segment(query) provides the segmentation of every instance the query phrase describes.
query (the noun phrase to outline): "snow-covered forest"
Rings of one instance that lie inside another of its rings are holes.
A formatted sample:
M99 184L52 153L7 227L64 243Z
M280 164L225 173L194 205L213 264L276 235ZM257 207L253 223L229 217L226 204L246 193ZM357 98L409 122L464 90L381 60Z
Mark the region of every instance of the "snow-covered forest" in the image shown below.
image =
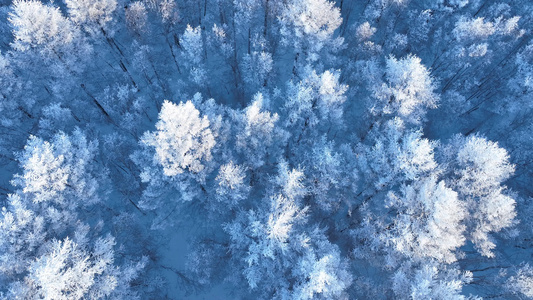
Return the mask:
M533 299L533 2L524 0L6 0L0 2L0 299L456 299Z

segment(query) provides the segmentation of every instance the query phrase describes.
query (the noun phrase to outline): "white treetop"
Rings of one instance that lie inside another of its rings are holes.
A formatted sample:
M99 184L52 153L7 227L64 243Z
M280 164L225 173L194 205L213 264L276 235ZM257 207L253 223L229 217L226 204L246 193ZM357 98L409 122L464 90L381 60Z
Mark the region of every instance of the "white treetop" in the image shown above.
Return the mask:
M153 158L155 162L163 167L163 171L166 176L175 176L185 171L189 171L193 173L200 173L204 168L204 162L212 160L211 150L215 145L214 135L209 127L210 123L206 116L201 117L199 112L191 101L177 105L165 100L159 115L159 120L156 125L156 131L145 133L141 141L143 145L155 148L155 151Z

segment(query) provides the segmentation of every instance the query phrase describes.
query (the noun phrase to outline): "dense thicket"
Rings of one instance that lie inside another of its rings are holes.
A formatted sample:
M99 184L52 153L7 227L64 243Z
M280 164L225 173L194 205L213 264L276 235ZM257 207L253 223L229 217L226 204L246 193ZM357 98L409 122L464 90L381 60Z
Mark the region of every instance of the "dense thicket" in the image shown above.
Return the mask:
M326 0L14 0L0 0L0 207L0 299L180 299L201 296L222 299L460 299L494 298L523 299L533 297L531 190L533 151L533 59L532 24L533 6L528 1L466 0L413 1L407 0L332 1Z

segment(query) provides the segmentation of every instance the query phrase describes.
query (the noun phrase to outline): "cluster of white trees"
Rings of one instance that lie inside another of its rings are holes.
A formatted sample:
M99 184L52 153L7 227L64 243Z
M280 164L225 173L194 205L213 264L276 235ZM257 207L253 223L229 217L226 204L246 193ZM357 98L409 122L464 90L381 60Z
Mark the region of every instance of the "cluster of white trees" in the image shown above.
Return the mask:
M12 183L16 190L7 197L7 206L2 208L0 255L2 278L6 289L3 297L33 299L84 299L139 297L136 292L130 291L129 286L146 264L146 259L139 257L139 261L133 264L115 265L114 248L116 242L109 233L105 234L105 225L100 222L90 226L95 220L91 218L90 208L101 204L106 193L98 188L107 181L105 170L92 163L97 151L97 143L88 141L82 131L76 129L70 136L60 132L50 142L31 136L23 150L18 157L22 173L14 175Z
M201 292L221 283L238 298L271 299L475 299L479 296L525 299L533 296L533 271L525 257L531 256L531 178L533 111L530 101L533 91L532 5L523 1L474 1L216 0L65 0L54 2L35 0L0 1L0 208L0 299L178 299L192 291ZM176 237L187 241L187 253L168 251L169 241Z

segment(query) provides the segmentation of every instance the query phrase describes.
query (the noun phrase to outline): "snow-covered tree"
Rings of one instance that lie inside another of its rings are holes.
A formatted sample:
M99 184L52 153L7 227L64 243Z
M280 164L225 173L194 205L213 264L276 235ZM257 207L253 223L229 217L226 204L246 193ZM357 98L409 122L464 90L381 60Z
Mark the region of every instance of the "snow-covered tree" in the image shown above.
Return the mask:
M15 95L17 88L20 84L14 74L11 64L10 59L5 55L0 52L0 97L2 100L0 103L0 115L2 116L0 119L0 123L5 128L16 125L20 114Z
M395 211L396 215L387 226L390 230L385 231L383 239L394 251L402 254L414 261L418 261L431 258L440 262L449 263L456 261L455 251L466 242L464 234L465 228L463 222L467 215L466 204L458 198L457 193L447 187L443 181L437 182L435 177L428 177L411 185L402 187L400 196L389 192L387 207Z
M0 222L0 226L1 230L0 235L2 239L0 243L0 249L2 254L0 256L0 273L3 281L7 281L6 278L15 278L26 270L27 266L33 259L36 252L44 243L47 237L47 226L45 217L40 215L29 209L27 204L17 195L12 195L8 197L9 207L3 207Z
M253 101L248 107L243 110L242 114L235 115L238 125L236 140L236 150L244 154L246 160L246 164L253 168L259 168L270 160L276 159L279 154L280 149L286 139L286 133L276 126L279 119L278 114L269 112L264 109L264 98L262 94L258 93L254 97Z
M202 30L200 26L194 28L188 24L187 27L181 38L180 45L181 43L183 61L189 72L190 80L198 86L205 87L208 80L207 73L204 64L204 43L202 39Z
M97 299L105 297L136 297L136 292L130 289L130 284L137 276L146 263L145 259L134 265L120 267L114 263L114 238L109 235L105 237L97 236L102 230L103 224L97 220L98 214L92 214L85 209L100 202L105 193L105 171L92 164L96 154L97 142L88 142L83 132L77 128L70 136L59 132L50 142L31 136L23 152L18 155L22 173L15 175L12 183L18 189L8 196L7 206L3 207L0 219L0 279L5 285L0 289L8 298L80 299L84 298ZM85 222L93 222L98 225L91 229Z
M250 187L245 180L246 176L244 168L230 161L228 164L222 165L216 178L216 199L219 201L232 207L237 205L247 197L250 190Z
M119 268L114 265L114 239L109 235L95 241L93 246L79 244L67 238L62 241L53 240L47 247L44 253L31 263L28 268L28 273L22 280L12 283L8 293L9 297L32 299L40 298L45 299L86 299L119 298L140 299L139 295L128 288L129 284L137 277L146 263L145 259L136 264Z
M140 1L136 1L127 6L125 14L127 24L133 31L139 34L146 30L147 18L147 11L146 7L144 3Z
M379 115L390 115L397 116L410 123L419 124L424 118L427 108L435 108L439 97L434 93L435 85L428 70L421 63L421 59L415 56L411 55L399 60L394 57L389 57L386 62L385 75L386 82L375 88L374 92L377 102L372 109L372 113Z
M273 63L272 54L266 51L262 50L260 51L254 51L249 54L246 54L243 60L242 66L244 78L243 79L245 83L246 83L250 90L257 90L267 85L267 81L271 72L273 68Z
M164 176L173 177L186 171L194 174L200 174L205 168L205 163L212 159L211 150L216 143L212 132L209 127L210 123L206 116L201 117L199 112L191 101L183 102L177 105L165 100L161 109L159 116L159 120L156 124L156 131L150 132L146 132L140 142L148 151L154 149L153 160L153 164L162 167ZM150 181L151 167L146 167L142 177L144 181Z
M469 237L476 246L479 252L485 256L491 257L495 256L492 251L495 247L495 243L489 234L493 232L498 232L513 225L516 214L515 207L515 201L509 194L503 184L514 172L514 165L510 164L507 151L499 147L497 143L489 141L482 137L476 135L467 138L457 137L449 147L448 152L459 149L453 161L456 179L452 186L466 202L471 215L469 222Z
M30 137L24 151L18 156L23 173L15 175L12 184L17 188L16 192L8 196L8 205L3 208L1 226L6 229L3 233L2 246L4 255L2 261L2 268L6 273L21 272L43 241L50 238L49 232L62 236L74 230L77 225L81 209L91 206L100 202L105 193L102 189L105 185L105 171L89 164L94 160L97 143L89 142L80 130L76 130L71 136L61 133L57 134L51 143L35 137ZM9 261L15 259L21 263L14 263Z
M148 183L139 206L144 209L166 211L153 222L153 227L164 226L172 221L166 217L174 211L179 203L191 201L206 192L205 187L206 176L213 170L212 161L212 150L216 143L215 136L210 126L210 121L206 115L202 116L191 101L183 102L177 105L165 100L161 109L155 131L145 132L140 141L141 149L135 152L131 157L141 170L140 178L142 182Z
M235 261L235 269L239 272L232 275L233 280L241 281L243 276L252 295L277 299L323 299L344 297L347 289L351 284L352 278L347 270L347 266L337 247L329 242L322 231L317 228L308 233L302 231L305 220L306 208L300 209L293 199L281 195L271 197L269 210L250 211L239 214L236 220L226 225L225 230L230 236L231 241L230 250Z
M40 60L44 60L47 64L59 69L61 73L68 73L82 69L85 57L91 52L91 48L83 39L79 28L70 20L63 16L59 8L51 5L45 5L40 1L28 0L18 0L13 2L12 11L9 16L9 20L13 27L13 31L14 39L12 45L13 49L26 54L25 58L30 59L32 55L37 55Z
M281 24L281 34L283 38L283 42L294 47L296 54L302 51L307 52L305 58L311 62L317 61L319 57L319 53L323 47L328 46L338 47L342 40L335 40L333 37L335 31L340 25L342 21L340 10L336 7L334 3L326 0L309 0L299 1L293 0L286 3L278 19Z
M97 141L88 141L81 129L76 129L71 136L61 133L56 134L51 142L45 141L37 137L31 136L24 150L18 157L23 173L15 175L12 182L14 186L19 188L27 197L31 197L29 201L37 204L43 202L56 204L71 209L84 206L92 205L101 201L101 197L98 193L98 188L102 183L98 184L97 180L103 180L99 177L106 174L101 173L92 164L98 145ZM83 197L84 201L80 203L79 199Z
M523 264L518 270L515 275L511 276L508 280L506 285L510 292L516 295L522 295L528 298L533 297L533 269L527 264Z
M118 4L117 0L64 0L69 12L70 19L77 24L83 27L84 30L93 35L98 34L103 30L104 34L111 33L111 29L109 25L113 18L113 14Z
M280 192L280 194L287 198L292 199L298 203L304 196L308 194L308 191L305 185L305 177L303 171L299 169L291 169L286 161L281 160L278 164L278 171L276 176L272 178L271 182Z
M343 145L336 147L333 141L329 141L323 136L312 148L310 152L306 154L302 162L302 166L306 174L307 184L309 191L317 205L322 209L327 211L331 211L339 208L341 203L348 201L353 194L350 192L355 192L358 178L357 171L355 164L351 159L354 155L347 145Z
M177 5L175 0L147 0L143 1L149 9L156 12L160 17L162 21L165 25L171 25L179 21L180 17Z
M292 131L292 139L298 144L316 139L318 133L324 133L340 129L344 126L343 113L343 105L346 100L345 93L349 87L339 82L340 73L333 71L326 71L319 75L313 70L307 70L308 72L304 80L297 83L289 82L287 88L287 94L284 100L285 125Z
M347 270L346 262L344 262L337 247L325 244L323 249L316 250L306 254L306 256L298 262L296 273L299 278L294 291L291 296L292 299L333 299L331 298L341 299L348 296L346 290L350 287L352 280L352 276Z
M467 297L462 294L462 287L472 282L473 276L471 272L462 272L453 267L446 267L433 263L429 263L414 269L410 264L406 264L396 271L392 280L392 288L394 292L394 298L401 299L415 299L419 300L426 299L436 299L441 300L450 299L457 300L476 299L476 297Z
M437 167L437 164L434 157L434 151L435 143L422 137L422 132L414 130L407 130L404 122L398 117L388 121L375 130L377 134L371 138L374 145L365 149L365 154L359 157L360 170L368 185L372 185L379 190L392 184L396 184L405 180L414 180L423 178L435 172ZM371 136L375 133L371 132Z

